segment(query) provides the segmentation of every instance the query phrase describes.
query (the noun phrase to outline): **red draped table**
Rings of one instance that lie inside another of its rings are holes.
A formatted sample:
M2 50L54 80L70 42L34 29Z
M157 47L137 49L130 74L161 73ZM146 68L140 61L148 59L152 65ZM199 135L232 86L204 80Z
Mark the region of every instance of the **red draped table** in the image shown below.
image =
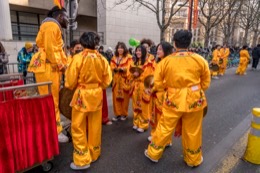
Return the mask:
M44 96L46 97L24 99L10 100L6 102L0 102L0 173L11 173L23 170L30 167L34 165L50 159L54 156L59 154L59 150L55 117L54 104L52 96Z

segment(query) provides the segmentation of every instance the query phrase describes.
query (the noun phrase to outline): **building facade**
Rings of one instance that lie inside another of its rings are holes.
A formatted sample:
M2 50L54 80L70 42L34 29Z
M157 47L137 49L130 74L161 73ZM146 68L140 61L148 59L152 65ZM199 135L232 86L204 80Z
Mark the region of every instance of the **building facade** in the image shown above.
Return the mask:
M132 37L140 41L143 38L150 38L156 44L158 44L160 39L160 31L157 23L155 14L150 11L146 8L140 7L137 9L130 5L134 1L129 1L125 3L119 5L115 5L115 0L98 0L98 32L104 33L104 45L114 48L119 40L120 41L125 42L128 46L128 40ZM152 3L154 1L150 0Z
M118 41L124 41L128 46L128 41L132 36L138 40L145 38L151 38L155 43L159 43L159 29L157 25L155 14L144 8L137 8L139 9L130 8L126 9L127 3L115 6L116 0L81 0L79 3L78 15L76 20L78 24L77 29L73 31L73 38L78 39L83 32L93 31L98 33L101 38L101 45L105 45L105 48L110 47L114 48ZM53 0L0 0L0 21L1 25L0 32L0 40L3 44L8 54L10 54L9 62L17 62L16 57L18 52L24 45L25 40L34 42L42 21L46 16L48 12L53 6ZM64 35L67 45L69 45L68 36L69 34L67 30L64 30Z

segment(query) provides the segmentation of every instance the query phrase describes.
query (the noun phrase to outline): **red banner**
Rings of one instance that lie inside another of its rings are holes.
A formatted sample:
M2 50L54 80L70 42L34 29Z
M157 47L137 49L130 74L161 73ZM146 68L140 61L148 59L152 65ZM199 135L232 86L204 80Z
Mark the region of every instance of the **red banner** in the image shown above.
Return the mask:
M194 0L194 12L193 25L193 29L196 29L197 28L198 18L198 0Z

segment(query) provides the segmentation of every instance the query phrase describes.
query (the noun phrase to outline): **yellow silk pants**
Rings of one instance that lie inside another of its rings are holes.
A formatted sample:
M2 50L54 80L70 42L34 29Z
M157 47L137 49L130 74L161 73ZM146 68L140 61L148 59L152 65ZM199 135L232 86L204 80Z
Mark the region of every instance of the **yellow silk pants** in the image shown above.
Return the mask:
M143 129L145 130L149 128L149 122L152 111L152 103L151 99L152 99L150 95L149 98L150 96L149 101L149 102L143 100L145 99L142 99L141 105L142 109L142 113L140 117L140 121L139 128Z
M202 155L201 147L202 143L202 130L203 110L195 112L191 112L187 113L183 112L176 112L170 109L163 108L163 113L160 119L155 132L152 138L152 140L148 147L148 156L155 160L159 160L162 156L164 150L167 143L171 138L174 130L177 124L179 119L182 118L182 145L183 149L184 161L188 164L196 166L201 163Z
M101 153L101 146L102 116L102 111L101 109L97 111L93 112L82 112L78 111L74 108L72 108L72 117L71 128L73 144L74 148L73 157L73 161L75 165L79 166L83 166L88 165L92 162L96 161L100 155Z
M243 75L244 75L247 69L248 63L249 62L245 61L239 60L243 62L240 62L238 67L236 71L236 74Z
M54 102L56 119L57 129L58 134L62 131L62 127L60 123L60 118L59 103L59 99L60 81L60 73L57 67L57 65L52 65L48 63L46 63L46 68L45 72L41 73L35 73L36 82L38 83L43 82L52 81L51 90ZM38 88L40 95L45 95L49 93L48 91L48 87L47 85L45 86L39 86Z
M220 75L224 75L226 71L227 66L227 62L228 62L227 58L223 58L223 64L220 65L219 73Z
M128 112L129 98L130 100L129 95L129 94L125 92L122 89L123 94L123 98L122 100L118 100L117 97L117 91L115 91L117 90L113 91L113 105L114 115L117 116L128 116Z

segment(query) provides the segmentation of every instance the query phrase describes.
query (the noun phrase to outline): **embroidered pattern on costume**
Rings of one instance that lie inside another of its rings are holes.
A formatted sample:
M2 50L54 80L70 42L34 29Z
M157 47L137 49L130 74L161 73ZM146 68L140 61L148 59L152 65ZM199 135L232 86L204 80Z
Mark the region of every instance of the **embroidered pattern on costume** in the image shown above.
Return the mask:
M178 109L178 106L173 102L168 99L168 96L166 99L166 105L174 108Z
M154 143L152 141L149 145L155 149L158 150L165 148L162 146L158 146Z
M87 154L88 152L88 150L82 151L81 151L74 149L74 153L82 156L83 155Z
M93 150L95 151L100 149L100 146L97 146L93 147Z
M35 67L40 67L43 60L41 60L40 56L41 58L41 53L39 53L39 54L36 59L35 59L33 63L30 67L32 67L37 68Z
M83 103L82 98L80 96L80 92L82 91L78 90L78 96L76 100L76 105L77 105L82 108L86 109L86 107Z
M189 109L200 107L202 106L205 100L202 96L203 92L202 94L202 91L200 91L201 97L200 99L194 102L194 103L189 106Z
M195 150L187 149L186 150L186 151L194 155L195 154L197 154L201 152L201 147L198 148L198 149L194 151Z

